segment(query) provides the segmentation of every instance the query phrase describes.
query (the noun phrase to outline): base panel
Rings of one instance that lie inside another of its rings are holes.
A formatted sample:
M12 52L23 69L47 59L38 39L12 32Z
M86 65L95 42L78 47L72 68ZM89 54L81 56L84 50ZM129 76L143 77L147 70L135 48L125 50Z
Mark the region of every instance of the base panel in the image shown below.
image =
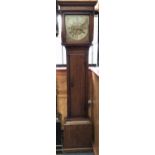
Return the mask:
M71 119L73 120L66 120L65 124L64 125L64 150L65 152L86 151L91 151L92 149L92 124L90 120L77 120Z

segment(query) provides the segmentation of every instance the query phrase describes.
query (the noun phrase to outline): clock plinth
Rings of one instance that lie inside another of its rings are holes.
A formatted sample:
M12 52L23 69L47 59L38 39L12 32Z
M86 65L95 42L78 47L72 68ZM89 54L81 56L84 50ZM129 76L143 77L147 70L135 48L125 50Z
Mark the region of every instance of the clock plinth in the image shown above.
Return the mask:
M92 123L88 116L88 84L89 86L88 79L88 51L93 39L93 35L94 13L94 7L97 1L93 0L92 1L84 0L85 1L77 0L57 0L60 7L60 11L62 16L62 45L66 46L67 62L67 118L64 125L64 151L68 152L71 151L87 151L92 149Z
M75 119L66 120L64 126L64 151L66 152L83 151L92 151L92 124L90 120L88 119L79 119L73 118Z

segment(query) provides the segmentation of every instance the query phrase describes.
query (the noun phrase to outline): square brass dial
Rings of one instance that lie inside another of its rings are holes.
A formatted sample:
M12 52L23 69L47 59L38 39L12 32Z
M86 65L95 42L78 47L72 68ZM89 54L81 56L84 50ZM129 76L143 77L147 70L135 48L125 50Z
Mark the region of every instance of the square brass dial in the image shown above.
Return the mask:
M66 41L68 43L87 43L89 40L89 15L65 15L65 19Z

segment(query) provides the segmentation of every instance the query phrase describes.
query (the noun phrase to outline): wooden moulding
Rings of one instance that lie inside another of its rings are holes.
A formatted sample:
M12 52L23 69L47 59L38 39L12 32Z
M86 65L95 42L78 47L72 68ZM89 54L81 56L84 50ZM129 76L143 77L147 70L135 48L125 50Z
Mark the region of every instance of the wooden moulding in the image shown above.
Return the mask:
M94 11L94 6L96 5L97 1L98 0L58 0L58 5L60 5L60 10L63 11L83 11L81 10L86 11Z
M94 7L90 6L80 6L82 7L76 6L72 7L68 6L62 6L61 9L61 11L82 11L80 10L85 11L94 11Z
M84 6L82 5L90 6L94 6L97 2L97 0L58 0L58 4L64 6L77 4L79 6Z

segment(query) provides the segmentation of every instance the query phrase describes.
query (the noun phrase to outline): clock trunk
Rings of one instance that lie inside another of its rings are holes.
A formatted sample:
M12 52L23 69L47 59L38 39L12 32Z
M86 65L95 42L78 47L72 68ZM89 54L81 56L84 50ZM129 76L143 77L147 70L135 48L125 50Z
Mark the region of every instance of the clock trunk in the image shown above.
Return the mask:
M88 116L88 110L87 106L88 100L88 61L88 47L77 47L76 49L71 47L69 48L70 47L66 48L67 52L67 60L68 64L67 66L68 70L67 74L68 86L68 118L77 118L75 117L87 118Z

